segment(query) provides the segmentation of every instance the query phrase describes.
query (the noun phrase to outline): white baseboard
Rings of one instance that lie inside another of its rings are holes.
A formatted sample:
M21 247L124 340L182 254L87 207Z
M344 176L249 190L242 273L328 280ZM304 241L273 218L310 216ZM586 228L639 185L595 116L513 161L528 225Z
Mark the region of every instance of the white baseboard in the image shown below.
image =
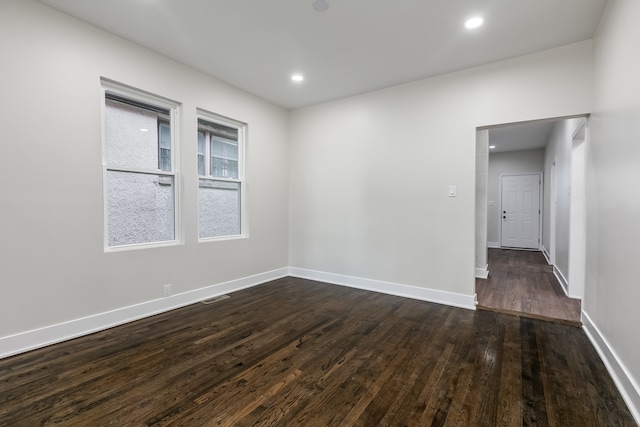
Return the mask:
M476 302L476 294L468 295L454 293L438 290L375 280L343 275L304 269L300 268L290 267L289 272L290 276L313 280L388 294L415 299L443 304L468 309L475 310Z
M255 286L269 281L288 276L298 277L378 292L475 310L476 302L476 294L468 295L406 285L290 267L275 270L206 287L109 311L0 338L0 359L82 336L199 302L216 296Z
M587 314L586 312L582 311L582 318L583 328L587 336L598 353L638 425L640 425L640 386L634 380L625 366L620 360L603 335Z
M567 280L560 270L554 265L553 268L553 272L555 276L559 282L564 292L565 296L569 296L568 291L568 282Z
M546 260L546 261L548 265L552 265L550 258L550 256L546 248L542 245L541 246L541 251Z
M476 268L475 271L475 277L481 279L487 279L489 274L488 268L488 264L483 268Z
M21 333L0 338L0 359L88 334L185 306L220 295L255 286L273 280L288 276L288 267L271 271L210 286L187 292L109 311Z
M487 242L487 247L490 248L501 248L501 244L498 242Z

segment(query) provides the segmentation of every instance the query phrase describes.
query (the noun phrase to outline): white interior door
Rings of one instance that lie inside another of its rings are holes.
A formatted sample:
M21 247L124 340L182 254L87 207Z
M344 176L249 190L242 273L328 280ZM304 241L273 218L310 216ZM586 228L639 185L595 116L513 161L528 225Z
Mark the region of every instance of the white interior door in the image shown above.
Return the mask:
M539 249L540 215L540 191L541 181L540 174L529 174L525 175L502 175L501 194L501 246L506 247L534 249Z

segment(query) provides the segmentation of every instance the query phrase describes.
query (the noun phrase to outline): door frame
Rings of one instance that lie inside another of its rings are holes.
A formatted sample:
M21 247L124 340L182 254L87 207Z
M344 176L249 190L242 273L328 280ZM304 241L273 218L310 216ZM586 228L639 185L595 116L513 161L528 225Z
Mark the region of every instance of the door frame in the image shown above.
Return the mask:
M538 226L538 241L537 248L533 249L527 248L513 248L509 247L510 249L521 250L541 250L542 240L542 228L543 196L544 187L543 176L543 172L533 172L531 173L507 173L499 175L499 183L500 193L499 208L498 212L501 217L502 215L502 201L503 197L502 193L503 183L503 177L516 176L525 176L536 175L539 179L539 203ZM498 227L500 248L504 247L502 244L502 217L500 220L500 227Z

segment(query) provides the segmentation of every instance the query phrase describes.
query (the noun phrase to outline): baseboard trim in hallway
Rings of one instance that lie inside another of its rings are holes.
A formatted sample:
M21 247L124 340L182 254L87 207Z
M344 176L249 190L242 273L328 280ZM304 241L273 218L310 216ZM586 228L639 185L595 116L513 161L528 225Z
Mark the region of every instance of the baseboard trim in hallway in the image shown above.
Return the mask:
M553 265L553 272L561 287L564 292L565 296L569 297L568 290L568 282L567 280L561 271L556 267L558 266Z
M489 274L488 268L488 264L483 268L476 268L475 271L475 277L481 279L487 279Z

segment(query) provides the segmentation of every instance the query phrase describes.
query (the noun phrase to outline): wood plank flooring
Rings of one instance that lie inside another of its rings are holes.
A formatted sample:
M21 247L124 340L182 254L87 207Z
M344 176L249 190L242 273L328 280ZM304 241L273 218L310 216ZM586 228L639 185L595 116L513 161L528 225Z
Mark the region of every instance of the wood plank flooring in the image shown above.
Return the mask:
M581 304L580 300L567 297L553 273L553 267L548 265L542 253L535 251L507 250L491 248L488 253L489 273L489 278L485 280L476 279L476 289L478 301L478 308L545 320L550 320L566 324L581 325Z
M472 311L300 279L286 278L232 294L230 298L210 305L198 304L0 361L0 426L64 425L69 426L475 426L635 426L634 421L592 346L580 328L486 311Z

